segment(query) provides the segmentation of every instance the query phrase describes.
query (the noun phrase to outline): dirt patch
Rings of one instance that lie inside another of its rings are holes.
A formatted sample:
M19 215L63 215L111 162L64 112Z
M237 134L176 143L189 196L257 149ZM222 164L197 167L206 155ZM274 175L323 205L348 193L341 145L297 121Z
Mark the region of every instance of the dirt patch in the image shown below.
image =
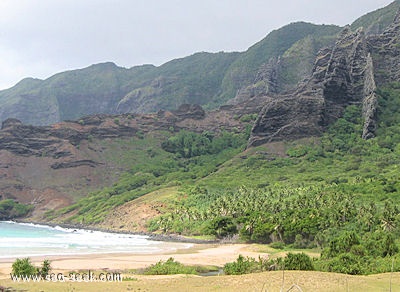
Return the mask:
M172 187L173 188L167 188L155 191L140 197L132 201L126 203L116 208L109 213L103 222L99 227L118 231L141 232L148 232L147 225L149 220L162 214L162 210L166 210L168 199L176 193L176 188Z
M109 214L101 225L102 227L114 230L126 231L145 232L147 231L146 224L148 220L157 216L160 215L159 207L162 205L158 204L154 204L144 203L138 204L134 201L125 204L115 209Z

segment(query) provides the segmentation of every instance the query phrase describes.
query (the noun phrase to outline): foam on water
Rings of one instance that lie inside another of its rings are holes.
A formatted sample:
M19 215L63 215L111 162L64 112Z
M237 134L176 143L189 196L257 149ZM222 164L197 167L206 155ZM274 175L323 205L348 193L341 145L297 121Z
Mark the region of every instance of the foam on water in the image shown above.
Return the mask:
M175 250L179 248L189 248L192 244L182 243L169 243L149 240L147 236L111 233L78 229L73 229L58 227L53 227L29 223L17 223L9 221L0 222L0 258L21 257L25 256L46 255L70 255L100 253L120 253L124 252L144 254Z

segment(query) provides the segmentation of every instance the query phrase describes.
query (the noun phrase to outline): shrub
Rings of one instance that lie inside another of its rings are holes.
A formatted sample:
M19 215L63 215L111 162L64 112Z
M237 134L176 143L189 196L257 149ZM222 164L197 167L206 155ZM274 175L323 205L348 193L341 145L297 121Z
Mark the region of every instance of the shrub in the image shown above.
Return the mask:
M284 243L280 241L278 241L271 243L270 246L271 247L275 249L283 249L285 248L285 244Z
M239 255L236 261L230 263L226 263L223 268L224 273L228 275L237 275L251 273L257 270L258 266L258 265L254 258L246 257Z
M288 156L293 157L300 157L305 156L308 152L307 146L299 145L288 149L286 153L287 153Z
M21 276L29 276L37 274L37 268L31 263L30 258L24 258L22 259L16 259L12 265L12 272L14 275Z
M288 270L314 270L314 267L311 259L307 254L303 253L288 253L284 259L284 268Z
M41 267L35 267L31 262L30 257L26 257L28 258L16 259L12 265L12 274L19 276L24 276L41 275L42 277L46 277L49 273L51 270L50 260L44 260Z
M208 234L214 235L219 238L222 238L233 235L237 233L237 228L233 221L234 220L230 217L217 217L211 221L205 229L205 232Z
M365 273L360 262L360 258L357 256L351 253L343 253L336 257L331 260L328 264L328 270L329 272L333 272L357 275Z
M252 122L256 120L258 116L258 114L254 113L252 114L244 114L244 115L240 117L240 121L244 123L248 122ZM236 121L238 118L237 116Z
M0 202L0 220L7 220L11 219L25 216L33 209L33 205L25 205L17 202L11 199L6 199L1 201Z
M176 261L171 257L166 261L160 261L157 263L145 269L144 274L149 275L162 275L183 274L196 274L196 271L194 267L186 266Z
M322 255L323 258L332 258L340 254L350 252L351 249L353 245L359 245L360 241L358 235L353 231L345 231L337 237L332 239L330 242L328 247L323 250Z
M39 274L43 277L45 278L50 272L51 270L51 266L50 261L46 259L46 260L43 261L41 268L38 269Z

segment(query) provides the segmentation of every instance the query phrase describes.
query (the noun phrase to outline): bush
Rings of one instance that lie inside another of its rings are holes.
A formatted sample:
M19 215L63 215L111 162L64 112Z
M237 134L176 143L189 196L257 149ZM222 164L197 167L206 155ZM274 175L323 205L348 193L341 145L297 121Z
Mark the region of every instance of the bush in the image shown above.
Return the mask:
M44 278L48 275L49 275L49 274L51 270L51 265L49 260L44 260L42 264L41 268L38 269L39 274Z
M11 199L6 199L1 201L0 202L0 220L7 220L11 219L25 216L33 209L33 205L25 205L17 202Z
M300 157L304 156L308 153L308 149L307 147L302 145L299 145L288 149L286 153L288 156L293 157Z
M207 234L214 235L219 238L222 238L233 235L237 233L237 228L233 221L234 220L230 217L218 217L214 219L206 226L205 231Z
M288 253L284 259L284 268L288 270L314 270L314 267L311 259L307 254L303 253Z
M356 275L363 274L364 272L363 266L360 262L360 258L355 255L351 253L343 253L336 257L331 260L328 264L328 270L329 272L333 272L349 274Z
M248 122L252 122L256 120L258 116L257 112L252 114L244 114L244 115L240 117L240 121L244 123Z
M224 265L223 270L226 275L237 275L251 273L257 270L258 266L258 265L254 258L246 257L246 258L240 254L235 262L227 263Z
M280 241L278 241L271 243L270 246L271 247L275 249L283 249L285 248L285 244L284 243Z
M162 275L183 274L196 274L196 270L194 267L186 266L176 261L171 257L166 261L165 262L161 261L160 261L154 265L152 265L149 267L145 269L144 274L149 275Z
M38 269L31 263L30 258L25 258L21 259L16 259L12 265L12 272L14 275L21 276L28 276L35 275L38 273Z
M51 265L49 260L44 260L41 267L35 267L31 262L30 258L26 258L20 259L16 259L14 263L12 265L12 274L19 276L24 276L41 275L42 277L46 277L49 273L51 270Z
M340 254L345 253L349 253L352 248L352 246L360 244L360 240L357 234L353 231L345 231L337 237L333 238L330 242L328 247L323 249L321 257L326 258L332 258Z

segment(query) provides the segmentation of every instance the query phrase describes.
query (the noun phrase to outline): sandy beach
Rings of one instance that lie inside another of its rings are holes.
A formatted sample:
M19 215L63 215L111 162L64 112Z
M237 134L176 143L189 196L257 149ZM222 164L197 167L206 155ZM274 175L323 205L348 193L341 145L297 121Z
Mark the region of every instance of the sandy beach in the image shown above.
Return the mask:
M393 291L400 291L400 273L363 276L353 276L341 274L306 271L286 271L284 278L282 271L267 272L236 276L220 276L206 277L190 275L150 276L129 273L129 269L143 268L155 263L160 260L167 260L170 256L182 263L192 265L212 265L221 267L227 262L235 261L239 254L256 258L260 256L267 257L266 253L255 252L259 246L247 244L194 244L192 247L171 252L152 254L105 254L70 256L56 256L48 257L51 261L54 272L65 272L90 270L95 271L105 270L109 272L123 270L130 280L119 282L55 282L27 283L21 282L17 283L10 280L11 265L14 259L0 259L0 286L7 287L23 291L83 291L87 292L126 291L172 291L176 292L183 291L283 291L288 291L298 286L305 291L325 291L329 292L344 291L360 291L364 292L385 291L391 286ZM36 257L31 260L38 265L44 258Z
M266 257L267 253L261 253L252 251L252 245L248 244L192 244L190 248L184 248L171 251L148 254L132 254L128 253L79 255L36 257L30 257L33 263L38 265L45 259L50 259L53 270L59 271L96 270L123 270L144 268L161 260L166 261L170 256L182 263L190 265L209 265L221 267L226 263L236 260L239 254L258 258L258 256ZM0 278L9 278L9 274L11 270L11 266L15 259L0 259Z

